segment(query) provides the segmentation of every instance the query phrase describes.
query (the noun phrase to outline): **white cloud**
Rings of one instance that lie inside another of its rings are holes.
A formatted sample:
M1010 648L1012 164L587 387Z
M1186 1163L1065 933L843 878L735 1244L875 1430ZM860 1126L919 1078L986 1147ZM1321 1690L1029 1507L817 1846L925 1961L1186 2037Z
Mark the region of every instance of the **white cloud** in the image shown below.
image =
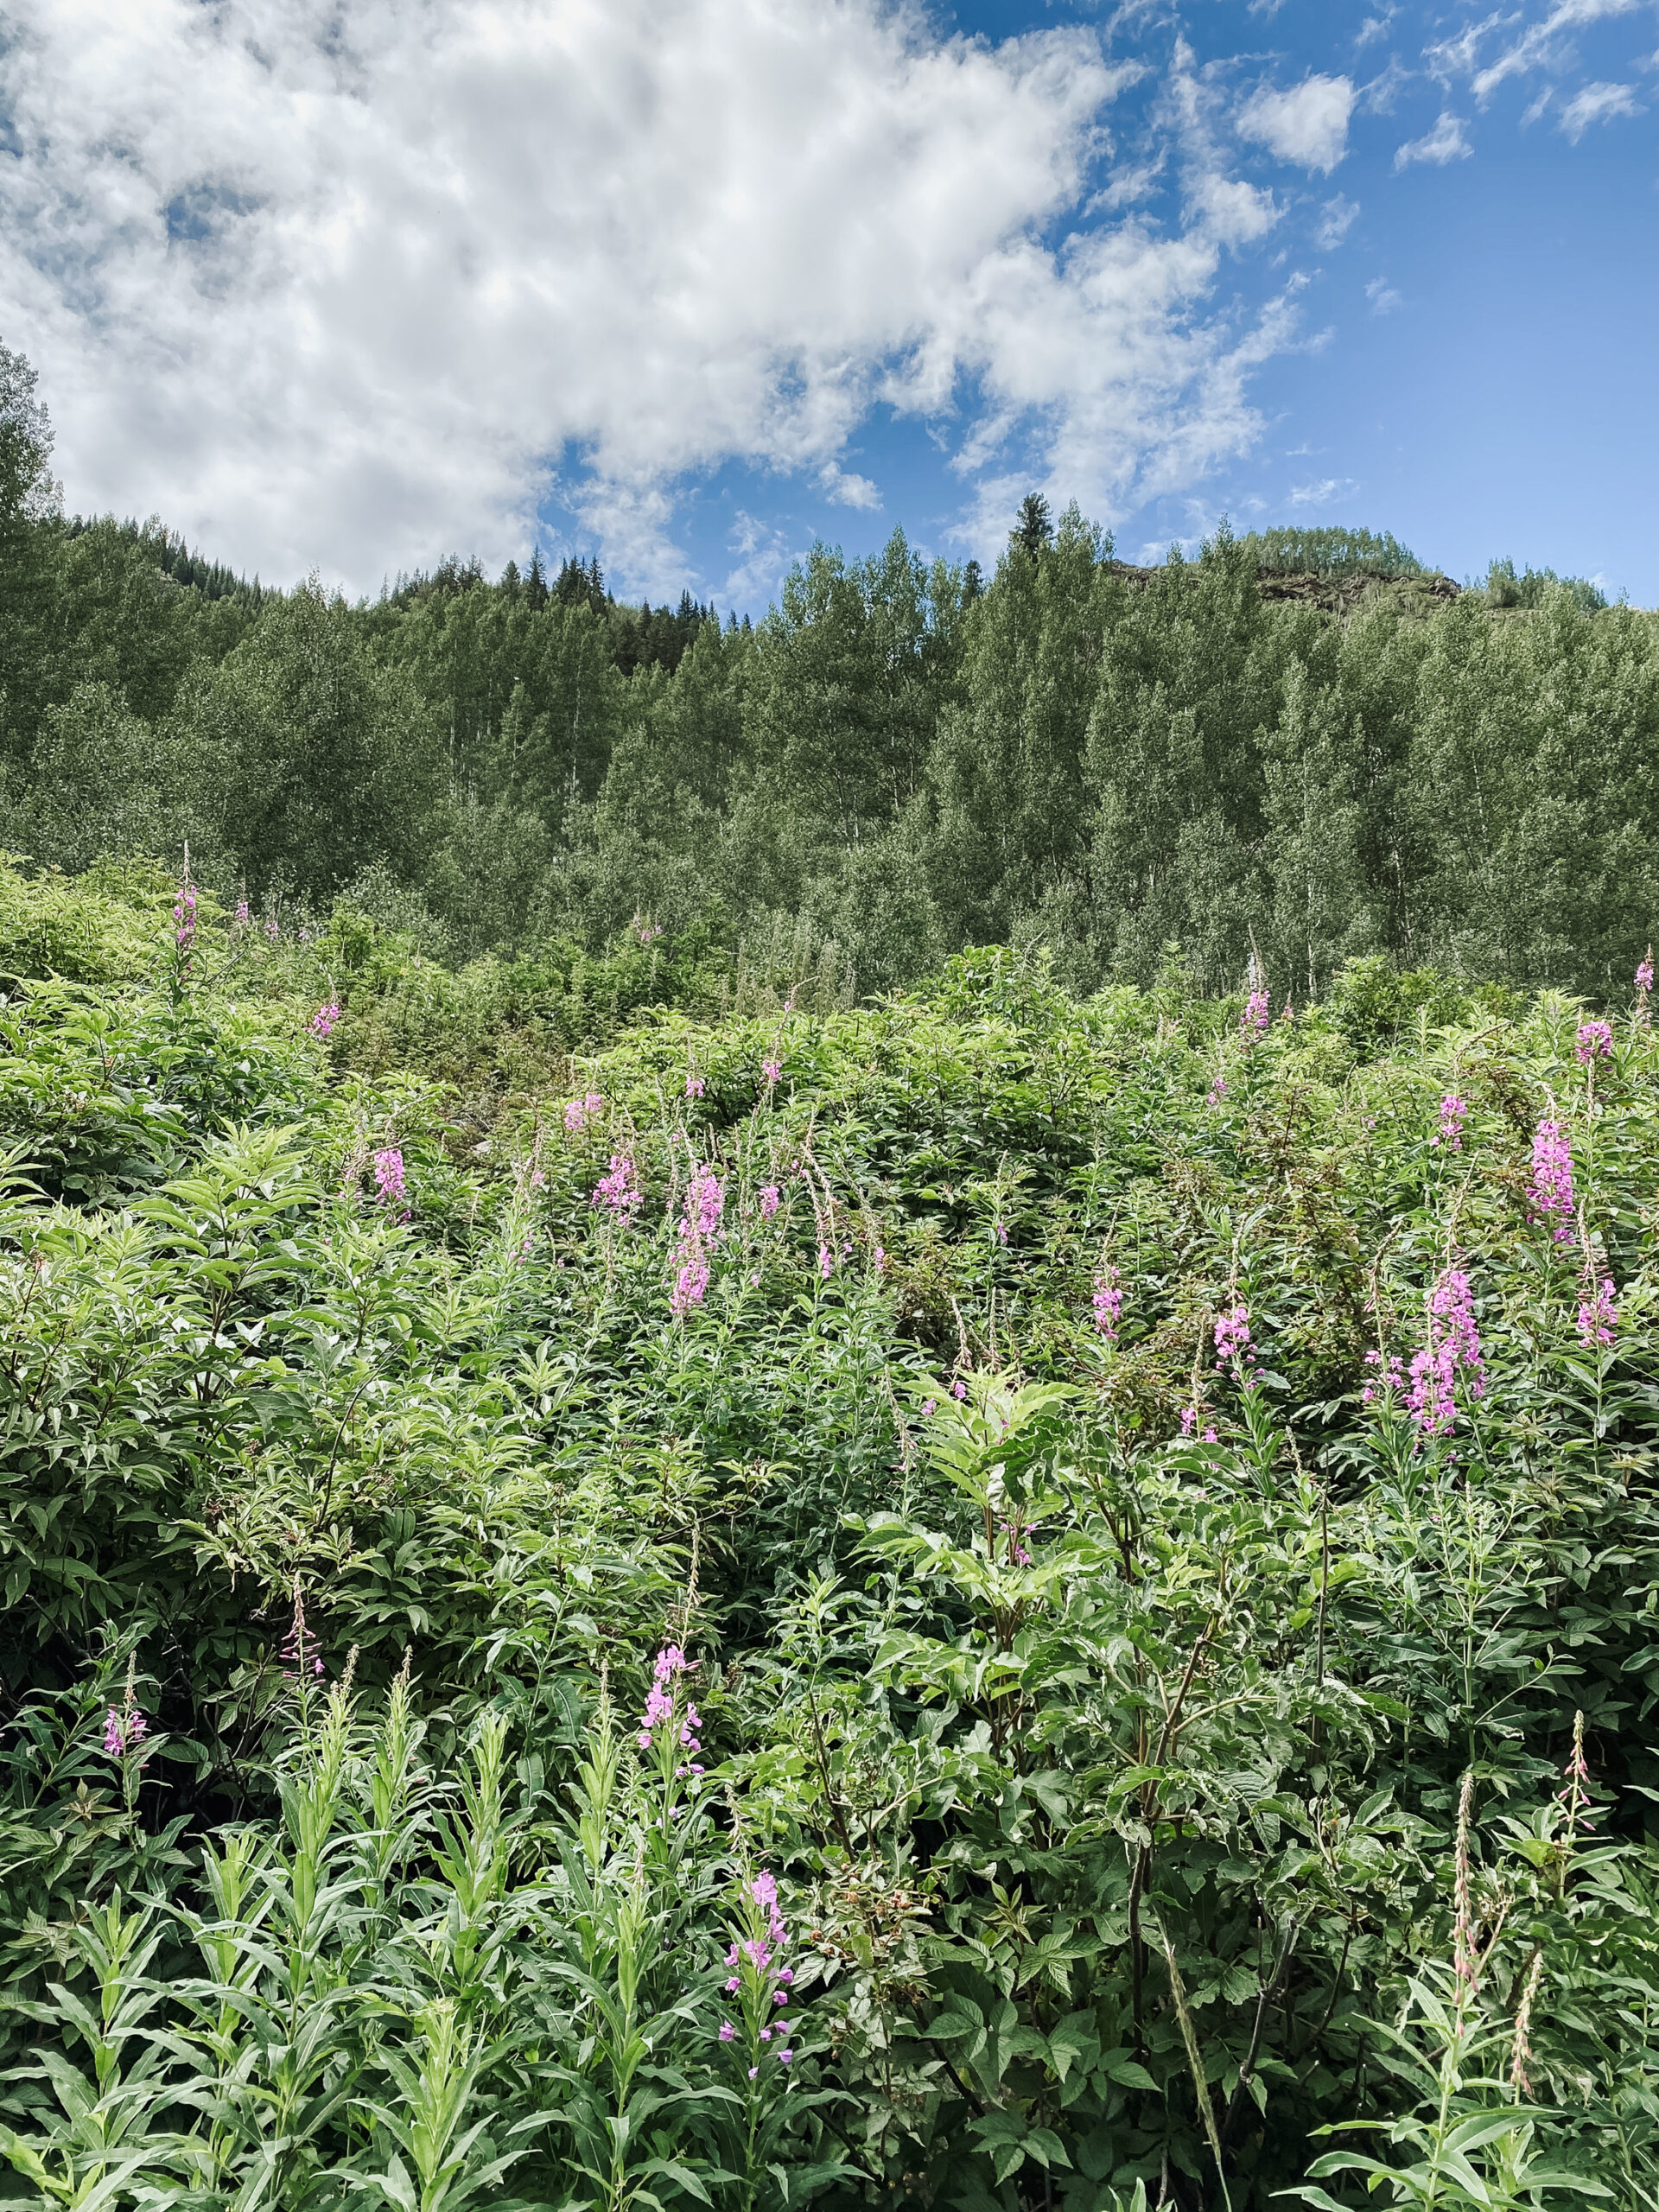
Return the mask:
M1403 143L1396 150L1393 165L1396 172L1413 164L1447 165L1451 161L1469 157L1473 150L1465 137L1463 120L1449 111L1443 111L1431 130L1418 139Z
M1630 86L1620 84L1597 82L1584 86L1564 105L1558 126L1575 144L1591 125L1618 118L1632 117L1645 111Z
M0 326L41 367L71 505L163 514L219 557L283 580L325 560L353 588L454 547L496 561L524 550L543 499L562 496L601 538L607 564L632 588L677 588L684 566L671 539L679 486L729 459L822 479L877 399L946 423L972 397L955 442L976 502L1001 481L1006 440L1034 438L1039 466L1107 518L1242 449L1256 433L1249 375L1292 331L1278 307L1245 332L1207 308L1223 250L1259 238L1278 217L1271 195L1188 165L1189 228L1173 235L1137 221L1065 232L1099 178L1103 113L1140 67L1109 65L1093 33L1052 29L999 44L941 39L885 0L11 0L0 84L18 150L0 167ZM874 495L848 473L830 477L843 499Z
M1288 502L1293 508L1320 507L1328 505L1334 499L1351 497L1359 488L1357 480L1347 478L1329 478L1291 488Z
M1628 14L1636 8L1638 0L1557 0L1541 20L1531 25L1490 65L1471 75L1471 86L1477 99L1484 104L1501 84L1511 77L1556 61L1562 54L1567 33L1603 20Z
M1382 315L1389 314L1402 303L1402 296L1398 290L1390 287L1385 277L1378 276L1367 283L1364 289L1367 299L1370 302L1373 314Z
M1242 137L1266 145L1280 160L1327 175L1345 157L1348 125L1355 102L1355 88L1350 78L1315 73L1287 92L1262 87L1242 107L1236 123Z
M879 489L871 480L861 474L843 470L836 461L829 461L818 473L819 487L832 503L867 511L879 511L882 504Z
M1323 206L1320 221L1315 232L1315 245L1323 251L1332 251L1341 245L1361 213L1360 204L1339 194Z
M1381 15L1367 16L1354 39L1355 51L1360 51L1369 45L1387 36L1397 10L1396 7L1389 6Z

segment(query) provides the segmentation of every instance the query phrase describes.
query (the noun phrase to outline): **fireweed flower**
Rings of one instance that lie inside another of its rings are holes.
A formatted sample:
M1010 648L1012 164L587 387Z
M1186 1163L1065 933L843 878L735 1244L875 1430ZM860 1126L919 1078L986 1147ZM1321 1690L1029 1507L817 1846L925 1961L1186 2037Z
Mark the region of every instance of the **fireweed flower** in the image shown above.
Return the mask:
M763 1219L768 1221L772 1219L779 1209L780 1202L780 1191L776 1184L769 1184L762 1187L760 1195L760 1205Z
M1123 1299L1119 1268L1107 1262L1095 1280L1092 1294L1092 1310L1096 1327L1110 1343L1116 1340Z
M705 1092L705 1079L699 1074L694 1071L688 1073L685 1082L684 1096L690 1100L702 1099Z
M832 1249L827 1243L821 1243L818 1250L818 1270L822 1279L828 1280L833 1273L835 1262Z
M1224 1076L1217 1072L1213 1079L1208 1094L1207 1103L1211 1106L1218 1105L1225 1096L1229 1087Z
M1232 1307L1218 1315L1215 1326L1214 1338L1217 1363L1224 1367L1233 1365L1241 1375L1255 1359L1251 1346L1249 1308L1241 1301L1236 1301Z
M1596 1060L1611 1058L1612 1034L1610 1024L1604 1020L1596 1020L1584 1022L1578 1028L1575 1046L1575 1056L1582 1065L1592 1066Z
M591 1195L591 1205L607 1211L623 1226L628 1225L643 1201L643 1195L634 1182L634 1161L631 1154L612 1154L610 1160L610 1172L600 1180Z
M1431 1147L1443 1146L1449 1150L1461 1152L1463 1128L1469 1109L1465 1102L1455 1093L1446 1093L1442 1096L1439 1110L1440 1119L1437 1133L1430 1140Z
M1560 1122L1547 1117L1539 1122L1534 1136L1532 1173L1529 1193L1534 1224L1553 1224L1554 1242L1567 1242L1575 1205L1571 1152Z
M1610 1277L1587 1282L1577 1314L1577 1329L1581 1343L1587 1348L1612 1343L1618 1317L1613 1303L1614 1285Z
M377 1198L385 1204L402 1201L405 1195L404 1164L401 1149L394 1145L374 1152L372 1158Z
M265 924L265 933L269 941L275 943L278 941L280 935L280 926L277 918L273 915L268 918Z
M1380 1395L1391 1399L1404 1388L1403 1365L1398 1356L1390 1356L1385 1360L1381 1351L1371 1350L1364 1354L1364 1365L1376 1370L1376 1375L1367 1378L1361 1393L1362 1403L1371 1404Z
M1440 1274L1430 1293L1427 1339L1411 1359L1406 1403L1421 1433L1425 1436L1449 1435L1456 1423L1458 1378L1461 1371L1466 1399L1478 1402L1484 1395L1484 1361L1466 1274L1450 1267Z
M1270 1020L1270 998L1266 989L1258 989L1249 994L1241 1020L1240 1029L1243 1041L1247 1045L1255 1042L1267 1030Z
M568 1135L579 1134L588 1120L597 1116L602 1110L603 1102L599 1094L590 1092L579 1099L574 1099L568 1103L563 1112L563 1125Z
M727 2020L721 2020L718 2032L719 2040L723 2043L733 2041L735 2031L732 2024Z
M781 1078L783 1069L781 1060L774 1055L767 1058L762 1064L763 1077L768 1090L775 1087Z
M182 881L174 909L176 948L180 955L188 959L194 945L197 925L197 892L187 874Z
M1008 1560L1011 1565L1027 1567L1032 1564L1032 1555L1019 1540L1023 1533L1016 1522L1005 1520L998 1522L999 1532L1006 1537Z
M308 1026L312 1034L320 1039L326 1039L341 1018L341 1008L336 1001L329 1001L320 1007L311 1018Z
M683 1715L678 1713L676 1684L686 1675L684 1650L675 1644L660 1649L654 1662L653 1680L638 1728L637 1742L641 1751L674 1743L691 1753L702 1749L695 1731L702 1725L695 1705L687 1700ZM683 1765L676 1770L682 1776L689 1770Z
M670 1300L671 1313L678 1319L703 1300L710 1281L706 1248L718 1238L725 1199L723 1186L712 1167L704 1165L693 1175L687 1194L685 1211L678 1223L675 1280Z
M111 1757L123 1758L135 1749L147 1732L147 1718L142 1711L134 1707L124 1708L111 1706L108 1707L103 1748Z
M250 912L249 904L245 897L239 900L235 910L234 919L236 926L239 929L245 929L250 924Z

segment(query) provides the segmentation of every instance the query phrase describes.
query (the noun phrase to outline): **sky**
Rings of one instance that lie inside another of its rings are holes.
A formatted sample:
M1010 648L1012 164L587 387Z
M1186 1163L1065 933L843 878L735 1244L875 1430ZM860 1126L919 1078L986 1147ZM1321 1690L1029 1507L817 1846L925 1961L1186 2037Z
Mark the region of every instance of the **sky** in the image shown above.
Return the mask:
M926 556L994 562L1027 489L1079 507L1137 563L1231 525L1363 524L1462 579L1503 555L1659 604L1659 442L1652 430L1659 312L1659 0L0 0L0 340L37 366L68 509L159 517L210 556L276 583L310 574L355 597L454 552L485 562L597 555L619 595L703 599L758 615L815 539L865 555L899 528Z

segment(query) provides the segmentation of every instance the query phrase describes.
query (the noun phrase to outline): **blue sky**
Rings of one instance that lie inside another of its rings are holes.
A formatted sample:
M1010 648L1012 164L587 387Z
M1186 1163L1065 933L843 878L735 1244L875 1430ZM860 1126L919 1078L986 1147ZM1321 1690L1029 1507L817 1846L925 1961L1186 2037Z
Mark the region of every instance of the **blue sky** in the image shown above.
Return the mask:
M1288 0L1277 9L1214 0L1176 10L982 4L935 11L938 26L995 42L1069 22L1086 27L1109 53L1145 62L1148 74L1114 105L1103 175L1149 156L1165 165L1142 207L1173 235L1183 226L1181 178L1160 118L1180 41L1218 104L1319 75L1348 79L1357 91L1342 159L1325 175L1261 144L1239 143L1231 175L1271 192L1279 214L1267 235L1224 255L1206 306L1245 325L1289 296L1295 321L1248 382L1257 432L1190 484L1127 505L1112 520L1121 556L1154 562L1177 539L1190 548L1225 513L1236 528L1344 521L1392 531L1425 560L1461 577L1482 573L1495 556L1590 576L1647 606L1659 602L1659 442L1651 425L1659 379L1659 19L1645 7L1554 25L1560 6L1462 10ZM796 543L820 535L853 552L871 550L897 521L916 543L961 558L962 491L932 427L877 409L859 429L848 462L880 487L880 511L851 514L769 472L724 469L689 506L687 541L715 568L735 509ZM1072 493L1029 441L1030 475L1058 500ZM1399 149L1431 138L1444 114L1459 129L1402 163ZM1514 55L1512 70L1478 94L1472 79ZM1069 207L1049 229L1058 240L1076 219ZM1573 114L1586 86L1604 88Z
M448 553L598 552L619 591L697 594L758 613L815 537L866 552L900 524L925 553L992 558L1025 488L1079 502L1135 561L1232 523L1339 522L1391 530L1426 560L1467 576L1502 553L1659 603L1651 400L1659 328L1659 8L1655 0L1516 0L1505 7L1301 0L892 8L880 0L12 0L0 49L0 337L39 365L70 507L161 515L216 556L280 582L312 571L355 594Z

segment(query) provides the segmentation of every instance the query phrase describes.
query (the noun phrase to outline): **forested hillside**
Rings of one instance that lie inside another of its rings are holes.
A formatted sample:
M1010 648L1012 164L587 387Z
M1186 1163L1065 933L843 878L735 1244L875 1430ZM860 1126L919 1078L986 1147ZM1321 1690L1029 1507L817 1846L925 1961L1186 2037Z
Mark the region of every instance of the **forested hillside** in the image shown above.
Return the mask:
M1198 988L1231 989L1255 963L1278 996L1319 997L1353 956L1604 997L1623 987L1643 944L1658 884L1659 619L1500 562L1479 591L1437 583L1392 538L1350 531L1215 537L1197 561L1127 569L1085 519L1029 501L992 576L915 556L900 532L868 561L815 548L760 624L725 622L684 595L676 609L618 605L594 562L509 569L498 583L456 560L361 605L244 584L155 526L63 520L47 475L49 430L23 362L7 355L0 675L4 711L0 846L72 873L101 855L191 855L196 876L231 901L315 923L342 890L448 964L558 946L598 954L628 930L661 931L676 950L808 941L866 995L918 978L969 944L1043 941L1071 984L1153 980L1174 941Z

